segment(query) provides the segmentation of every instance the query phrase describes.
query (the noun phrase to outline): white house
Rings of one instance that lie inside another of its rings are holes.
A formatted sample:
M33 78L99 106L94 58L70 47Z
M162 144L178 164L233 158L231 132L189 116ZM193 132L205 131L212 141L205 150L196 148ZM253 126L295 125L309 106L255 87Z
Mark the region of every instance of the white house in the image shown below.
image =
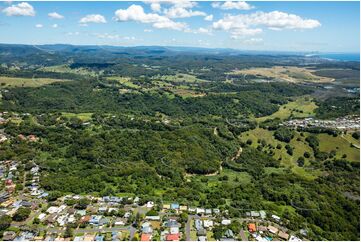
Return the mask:
M221 222L222 225L230 225L231 224L231 220L225 219L224 218Z

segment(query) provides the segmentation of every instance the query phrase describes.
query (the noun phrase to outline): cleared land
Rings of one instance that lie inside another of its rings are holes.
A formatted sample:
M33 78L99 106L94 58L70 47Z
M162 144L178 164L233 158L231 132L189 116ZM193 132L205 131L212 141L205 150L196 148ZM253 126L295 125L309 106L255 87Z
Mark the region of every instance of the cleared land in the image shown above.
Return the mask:
M311 134L305 132L303 137L299 132L295 132L295 136L289 143L293 148L293 156L288 155L285 147L286 143L276 140L273 135L275 132L260 128L256 128L256 129L243 133L240 139L245 143L248 139L252 140L252 146L256 148L259 145L258 140L265 140L267 144L265 148L267 151L271 150L275 151L273 156L276 160L281 158L281 162L284 166L289 167L297 174L310 179L314 178L320 174L316 171L310 171L298 166L297 163L298 158L303 156L304 152L307 152L311 154L311 158L305 158L305 168L310 164L310 160L314 160L313 150L311 148L305 140L305 138ZM345 137L340 135L336 137L326 134L318 134L317 136L319 139L320 147L320 151L331 152L332 150L336 151L336 158L341 159L344 154L348 160L359 162L360 158L359 149L350 145L353 144L359 147L359 142L353 138L348 133ZM267 147L269 144L275 147L279 144L283 147L280 149Z
M173 75L166 75L160 76L158 75L151 78L161 80L163 81L178 82L196 83L208 82L207 80L201 79L198 78L193 75L180 73L181 74Z
M57 82L61 82L70 81L72 80L61 79L43 78L22 78L10 77L0 76L0 88L22 87L37 87Z
M141 89L141 86L137 85L132 82L130 77L112 76L114 77L107 77L106 79L110 81L116 81L121 84L122 84L127 87L135 89Z
M307 97L300 97L294 101L288 102L288 103L281 106L280 107L278 111L268 116L261 117L255 119L259 122L266 121L264 120L278 118L283 119L281 120L287 119L291 116L295 118L303 118L315 116L315 111L318 106L316 104L311 98Z
M293 148L293 154L291 157L287 152L285 148L287 143L275 139L273 135L275 132L260 128L257 128L244 133L240 138L244 143L249 139L253 141L251 146L255 148L259 145L258 140L265 140L267 144L264 149L267 151L273 151L274 153L273 157L278 160L279 159L284 166L291 168L293 172L304 177L308 179L312 179L316 178L320 173L316 171L307 171L302 167L298 167L297 162L298 158L303 156L304 152L308 151L311 155L310 159L305 159L305 166L310 165L309 161L314 158L312 149L308 145L304 138L296 131L295 136L289 143ZM279 143L283 148L279 149L276 148ZM272 148L267 146L271 144Z
M238 75L242 74L247 75L251 75L262 78L270 78L282 81L293 82L291 83L307 82L322 83L326 83L334 81L334 79L329 77L324 77L315 75L315 70L312 70L304 68L297 67L283 66L274 66L270 68L253 68L241 70L235 70L229 73L231 75L233 74Z
M336 151L336 158L342 158L343 155L346 155L346 159L352 161L359 162L360 160L360 150L356 148L351 146L351 144L347 139L340 136L334 137L330 135L326 134L318 134L319 141L320 145L320 150L323 151L329 152L333 150ZM355 145L358 142L354 142Z
M55 66L50 66L39 68L39 70L47 72L66 73L71 73L75 74L84 75L96 76L97 74L96 72L83 68L75 68L73 69L71 68L67 65L57 65Z
M174 98L174 95L178 95L185 98L190 97L198 97L205 96L205 93L198 92L194 90L194 85L197 85L197 83L205 82L207 81L199 79L192 75L184 74L177 74L179 75L159 76L153 76L151 82L144 86L138 83L134 83L130 77L126 77L116 76L105 78L109 81L115 82L122 85L124 88L118 90L122 93L134 92L135 90L153 93L157 92L161 89L167 91L164 93L170 97L168 98Z
M92 113L69 113L63 112L62 115L63 117L72 118L77 118L83 121L87 121L91 119Z

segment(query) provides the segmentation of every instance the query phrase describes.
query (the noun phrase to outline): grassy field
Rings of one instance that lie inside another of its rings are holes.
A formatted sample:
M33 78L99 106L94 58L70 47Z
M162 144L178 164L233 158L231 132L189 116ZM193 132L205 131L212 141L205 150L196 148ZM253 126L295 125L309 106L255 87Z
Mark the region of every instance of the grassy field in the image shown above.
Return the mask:
M73 117L81 119L83 121L87 121L91 119L92 113L68 113L64 112L63 111L62 116L69 118L73 118Z
M83 68L77 68L73 69L71 68L67 65L57 65L55 66L50 66L39 68L39 70L46 72L66 73L71 73L81 75L85 75L96 76L97 74L96 72Z
M206 80L200 79L194 76L194 75L179 73L181 74L173 75L166 75L160 76L158 75L151 78L156 79L157 79L165 81L176 82L183 82L192 83L196 83L209 82Z
M249 184L251 181L251 176L246 172L239 172L229 169L223 167L219 174L211 175L207 176L201 175L191 175L192 179L196 179L200 181L202 179L207 178L207 186L211 188L212 187L217 186L219 183L219 179L225 176L228 176L228 182L234 183L237 184L241 183L244 184ZM235 182L236 177L238 180L238 182Z
M172 91L173 93L185 98L190 97L201 97L207 95L204 93L199 93L192 90L182 89L175 88L177 89L172 89Z
M285 81L294 83L307 82L323 83L332 82L334 79L327 77L318 76L314 74L315 71L304 68L287 66L274 66L270 68L253 68L241 70L235 70L229 73L230 75L235 74L239 75L240 74L248 75L252 75L260 77L271 78Z
M278 111L268 116L261 117L255 119L259 122L265 121L266 119L270 119L279 118L285 120L283 119L288 119L291 115L296 118L302 118L315 116L315 110L317 106L314 101L310 98L306 96L298 98L294 101L288 102L288 103L281 106L280 107Z
M127 87L137 89L141 89L141 86L137 85L132 82L130 77L113 76L111 77L107 77L106 79L110 81L116 81L120 83L121 84L122 84Z
M0 76L0 88L22 87L37 87L57 82L61 82L70 81L70 80L61 79L41 78L20 78L10 77Z
M277 160L281 158L281 164L292 169L293 172L308 179L312 179L316 178L319 173L315 171L310 172L301 167L298 167L297 162L299 157L303 156L304 152L308 151L311 155L310 159L305 159L305 166L309 165L309 160L314 158L312 149L310 148L305 140L305 137L301 137L300 133L295 132L295 137L290 141L290 145L294 148L292 157L288 154L285 148L286 143L276 140L273 135L274 131L271 131L260 128L256 128L256 129L243 133L240 138L244 143L249 139L253 141L251 146L255 148L259 145L257 141L260 139L265 139L266 143L271 145L275 147L279 144L283 147L280 149L275 148L273 150L275 154L272 156ZM276 170L270 169L269 172L277 172ZM269 150L269 147L264 149Z
M336 152L336 158L342 158L343 155L346 154L348 160L359 162L360 158L360 150L354 147L351 147L351 143L347 140L351 138L349 136L348 139L341 136L334 137L330 135L326 134L318 134L319 141L320 145L320 150L323 151L329 152L333 150L337 151Z

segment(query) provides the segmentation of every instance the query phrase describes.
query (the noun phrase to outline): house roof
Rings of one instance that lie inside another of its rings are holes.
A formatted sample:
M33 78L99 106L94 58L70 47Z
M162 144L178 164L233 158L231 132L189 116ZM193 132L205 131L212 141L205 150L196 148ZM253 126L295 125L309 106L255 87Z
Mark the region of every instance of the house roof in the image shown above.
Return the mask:
M257 226L258 231L267 231L267 227L265 226Z
M282 231L279 231L278 236L283 239L288 240L289 236L288 234Z
M181 206L177 203L172 203L171 205L171 209L179 209L179 206Z
M179 239L179 234L169 234L166 236L166 240L169 241L178 241Z
M141 237L141 241L150 241L151 240L151 236L153 235L149 234L142 233Z
M256 225L254 223L250 223L249 225L248 223L248 229L250 232L254 232L258 230L256 230Z
M267 227L270 232L273 233L277 233L278 231L279 230L275 227L270 225Z

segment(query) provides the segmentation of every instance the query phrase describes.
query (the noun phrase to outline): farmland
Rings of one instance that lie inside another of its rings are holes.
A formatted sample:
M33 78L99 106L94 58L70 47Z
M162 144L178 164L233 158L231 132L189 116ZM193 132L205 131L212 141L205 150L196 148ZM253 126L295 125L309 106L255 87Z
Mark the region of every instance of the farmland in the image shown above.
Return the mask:
M71 80L58 79L44 78L22 78L10 77L0 76L0 88L6 88L25 87L37 87L50 84L52 83L61 82L66 82Z
M328 83L334 81L334 79L327 77L321 76L317 76L314 72L316 71L308 69L298 67L278 66L274 66L270 68L254 68L238 70L235 70L229 73L231 75L239 75L241 74L246 75L250 75L255 76L259 78L270 78L275 79L279 81L293 82L294 83L300 82L323 83Z

